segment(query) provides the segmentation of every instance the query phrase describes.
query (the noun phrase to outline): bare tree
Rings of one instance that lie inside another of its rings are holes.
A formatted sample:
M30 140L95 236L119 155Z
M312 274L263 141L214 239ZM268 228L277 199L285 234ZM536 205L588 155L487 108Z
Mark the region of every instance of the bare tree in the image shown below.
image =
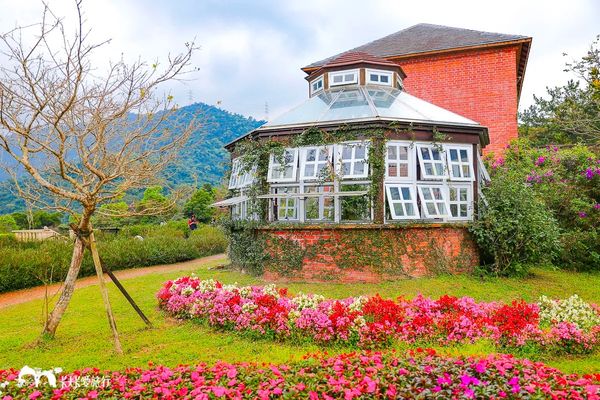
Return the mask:
M167 165L171 162L196 126L195 120L186 124L176 119L172 95L159 95L160 85L180 78L194 69L190 65L192 54L196 49L193 43L187 43L184 52L170 57L163 65L157 62L150 64L140 61L129 63L122 60L109 64L105 73L100 72L93 66L96 50L109 42L91 43L82 13L81 1L76 1L77 25L73 34L68 34L62 19L57 17L45 4L40 24L17 28L0 36L0 50L7 61L0 65L0 147L28 174L27 185L21 182L20 191L27 200L77 216L77 223L71 225L76 234L71 262L60 297L45 324L44 333L53 336L70 301L86 247L90 246L89 239L93 235L91 219L101 205L119 198L132 189L145 187L155 183ZM101 270L98 275L103 286Z

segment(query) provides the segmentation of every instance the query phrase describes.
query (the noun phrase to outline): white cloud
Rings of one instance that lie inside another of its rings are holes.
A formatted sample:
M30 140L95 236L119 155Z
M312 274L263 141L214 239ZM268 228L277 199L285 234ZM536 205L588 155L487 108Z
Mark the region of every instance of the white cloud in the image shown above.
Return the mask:
M188 91L192 91L194 100L214 104L221 100L222 108L263 119L265 102L269 103L270 115L275 116L305 99L307 95L307 85L299 68L309 63L362 44L420 22L426 22L489 31L529 35L534 38L521 99L521 108L531 104L533 93L544 94L546 86L561 84L569 77L563 72L564 60L563 51L575 58L580 57L600 30L596 21L600 12L600 4L594 0L550 1L506 0L502 2L425 0L410 3L391 0L347 0L257 1L253 2L206 0L199 2L191 0L170 1L112 0L95 1L87 0L84 4L86 17L96 40L112 38L112 42L99 52L96 59L98 66L124 55L128 60L139 57L151 61L181 50L184 43L195 38L201 49L194 58L194 65L201 68L190 82L173 84L170 88L180 104L188 103ZM11 28L17 21L28 23L36 21L42 2L28 1L0 0L0 32ZM50 5L59 15L72 16L74 0L49 0Z

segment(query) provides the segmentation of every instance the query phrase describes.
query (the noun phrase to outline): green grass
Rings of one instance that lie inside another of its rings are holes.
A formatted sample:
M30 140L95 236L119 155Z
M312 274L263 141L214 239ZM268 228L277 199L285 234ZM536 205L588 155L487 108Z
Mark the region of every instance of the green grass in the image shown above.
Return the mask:
M93 286L77 290L55 338L35 344L42 326L42 300L37 300L0 310L0 368L21 368L24 364L46 368L56 366L69 370L91 366L106 369L120 369L130 366L145 366L149 361L174 366L178 364L192 364L202 361L213 362L217 360L229 361L284 362L301 358L305 353L323 350L333 353L350 350L346 348L320 348L314 345L295 345L291 343L275 343L265 340L252 340L230 332L221 332L189 322L180 323L166 318L157 310L157 303L154 296L162 282L190 272L173 272L123 280L124 284L155 325L154 329L146 329L143 323L116 289L110 284L110 293L125 354L119 357L112 352L112 343L98 287ZM413 296L419 293L434 297L444 294L473 297L482 301L498 300L507 301L520 297L533 302L542 294L554 297L567 297L575 293L588 301L600 303L600 275L536 269L531 277L524 279L480 279L468 276L448 276L372 284L307 284L297 283L286 285L294 292L313 292L332 297L380 293L383 297ZM534 354L531 358L543 361L566 372L590 373L600 371L600 352L586 356L544 357ZM214 278L226 283L261 284L262 280L235 272L208 269L224 261L217 261L199 267L196 274L202 278ZM484 341L473 344L437 348L448 354L484 354L496 351L492 345ZM398 349L406 347L399 344Z

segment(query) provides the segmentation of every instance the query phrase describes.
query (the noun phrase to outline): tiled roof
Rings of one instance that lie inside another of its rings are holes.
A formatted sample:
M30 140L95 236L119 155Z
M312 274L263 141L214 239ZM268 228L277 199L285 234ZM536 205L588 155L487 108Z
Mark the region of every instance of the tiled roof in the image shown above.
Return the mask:
M302 69L312 69L320 67L348 54L363 52L376 57L388 57L399 56L468 47L472 47L512 41L530 39L526 36L486 32L422 23L405 29L347 51L320 61L310 64Z
M352 51L348 51L332 58L325 64L311 73L306 79L310 80L315 76L320 75L324 69L328 68L341 67L362 63L374 65L386 66L393 67L398 70L403 79L407 76L398 64L383 58L377 57L365 52Z
M347 65L351 64L355 64L361 62L392 66L397 68L398 64L379 57L373 56L373 55L363 51L348 51L337 56L331 59L322 66L325 67L334 67Z

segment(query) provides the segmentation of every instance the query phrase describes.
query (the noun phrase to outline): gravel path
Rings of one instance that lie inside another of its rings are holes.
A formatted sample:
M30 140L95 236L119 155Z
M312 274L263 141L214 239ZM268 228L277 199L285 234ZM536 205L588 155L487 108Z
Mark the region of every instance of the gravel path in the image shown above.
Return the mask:
M208 262L221 260L225 261L226 254L219 254L179 263L116 271L113 272L119 280L124 280L151 274L194 270ZM44 298L46 288L42 286L10 292L0 294L0 309L32 300ZM76 285L76 289L94 285L98 282L96 276L82 278L77 280ZM55 295L60 291L62 284L59 283L48 286L48 295L51 297ZM106 280L110 280L109 276L105 275Z

